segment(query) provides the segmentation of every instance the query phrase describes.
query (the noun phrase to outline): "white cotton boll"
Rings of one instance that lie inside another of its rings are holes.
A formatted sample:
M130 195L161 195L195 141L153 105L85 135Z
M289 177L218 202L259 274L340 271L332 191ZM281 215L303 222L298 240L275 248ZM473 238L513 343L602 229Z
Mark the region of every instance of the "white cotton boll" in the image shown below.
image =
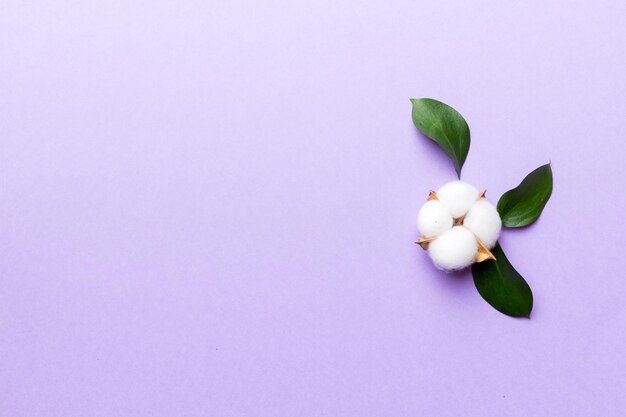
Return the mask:
M453 181L446 184L439 189L436 194L438 199L449 211L454 218L462 217L479 198L479 192L471 185L462 181Z
M470 209L464 219L463 225L476 235L489 250L494 247L497 241L501 231L502 223L496 208L490 202L485 199L479 199Z
M434 200L430 200L425 203L419 211L417 223L418 229L422 236L427 237L435 237L452 228L453 223L453 219L449 212L440 201Z
M473 233L464 227L460 226L455 226L438 237L428 245L428 252L433 262L439 269L450 270L456 270L464 268L474 263L475 258L478 248L476 238Z

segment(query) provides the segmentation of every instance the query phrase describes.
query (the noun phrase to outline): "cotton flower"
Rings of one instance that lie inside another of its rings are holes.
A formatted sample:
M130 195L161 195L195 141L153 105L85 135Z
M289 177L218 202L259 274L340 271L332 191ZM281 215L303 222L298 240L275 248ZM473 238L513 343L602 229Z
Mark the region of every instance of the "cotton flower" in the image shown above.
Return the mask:
M494 258L489 249L494 247L498 239L502 225L497 209L485 198L485 193L479 193L475 187L462 181L454 181L444 185L436 192L430 192L428 200L419 211L417 225L422 236L416 243L420 244L428 253L434 264L440 269L450 271L464 268L474 263Z

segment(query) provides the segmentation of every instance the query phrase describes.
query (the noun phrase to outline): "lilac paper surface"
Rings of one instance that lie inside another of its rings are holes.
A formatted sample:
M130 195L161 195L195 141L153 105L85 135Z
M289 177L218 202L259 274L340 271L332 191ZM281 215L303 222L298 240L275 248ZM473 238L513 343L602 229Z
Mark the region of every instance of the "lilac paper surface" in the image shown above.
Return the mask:
M4 1L0 19L0 416L222 416L623 416L626 411L626 302L625 245L626 11L623 1L481 2L421 1L347 2L55 1ZM435 146L417 133L410 120L410 97L433 97L451 104L465 116L472 130L472 145L462 178L486 190L493 203L537 166L552 160L555 190L540 221L526 230L504 231L501 242L509 258L531 285L536 299L531 320L515 320L499 314L480 298L468 273L450 276L437 272L416 244L415 216L428 191L454 178L453 166Z

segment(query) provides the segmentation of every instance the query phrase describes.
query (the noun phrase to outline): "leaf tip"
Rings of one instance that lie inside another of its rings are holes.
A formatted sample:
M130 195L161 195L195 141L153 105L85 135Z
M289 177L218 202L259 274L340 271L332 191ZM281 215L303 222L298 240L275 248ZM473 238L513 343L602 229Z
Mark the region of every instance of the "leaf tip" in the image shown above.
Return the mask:
M550 158L548 162L548 163L543 165L543 167L546 167L551 173L552 169L551 166L552 162Z

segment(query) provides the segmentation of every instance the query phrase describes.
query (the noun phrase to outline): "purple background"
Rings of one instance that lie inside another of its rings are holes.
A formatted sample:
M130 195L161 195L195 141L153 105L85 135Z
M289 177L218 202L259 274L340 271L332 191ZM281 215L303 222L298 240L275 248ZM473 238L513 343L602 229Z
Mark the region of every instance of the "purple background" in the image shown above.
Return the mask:
M623 1L480 2L424 1L339 2L73 1L32 2L7 0L0 8L0 416L25 416L219 416L619 416L626 410L626 295L625 252L626 8ZM415 216L428 191L454 178L453 166L439 150L415 131L410 118L410 97L434 97L453 105L469 120L473 141L462 178L484 188L493 202L534 168L552 160L556 190L541 219L527 230L505 231L501 241L507 254L535 291L532 320L514 320L496 312L478 296L469 273L451 276L436 271L416 244Z

